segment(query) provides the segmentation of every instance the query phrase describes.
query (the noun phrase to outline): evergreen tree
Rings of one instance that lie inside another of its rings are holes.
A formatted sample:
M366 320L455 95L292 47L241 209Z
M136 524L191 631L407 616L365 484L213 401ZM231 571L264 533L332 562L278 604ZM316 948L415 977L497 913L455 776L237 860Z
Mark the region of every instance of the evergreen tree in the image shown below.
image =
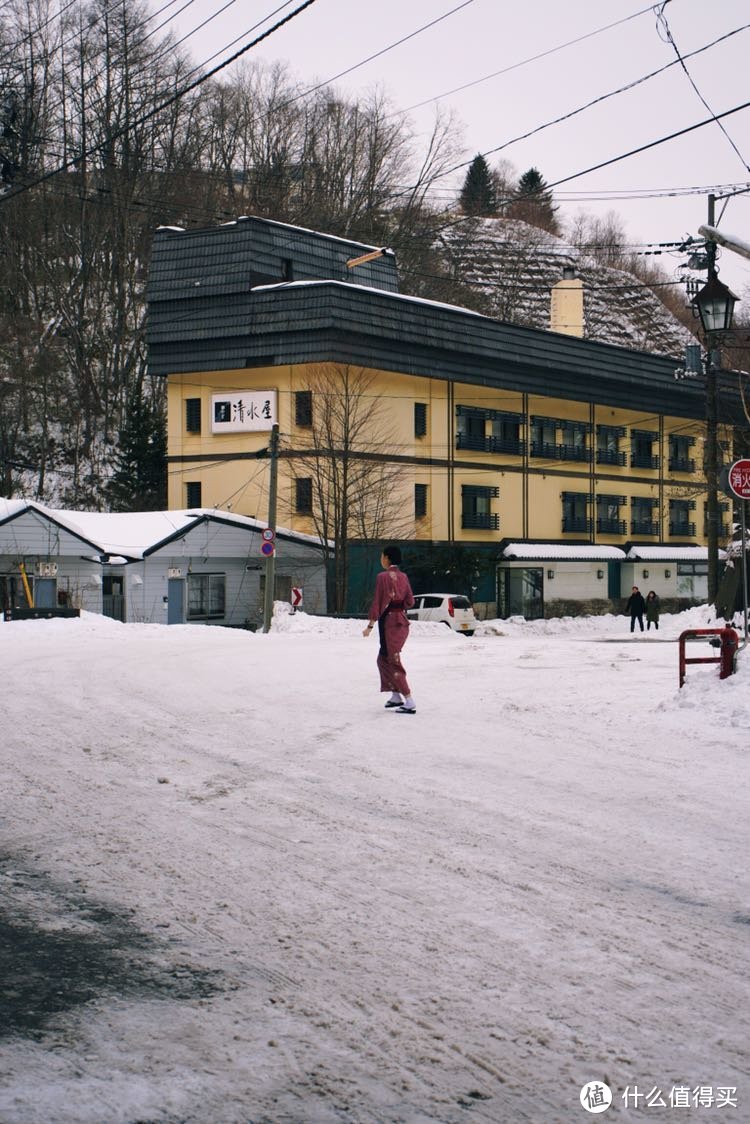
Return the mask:
M483 156L479 153L472 162L467 172L459 198L460 205L465 214L476 216L491 216L496 214L498 202L495 181Z
M556 216L558 208L554 205L552 193L538 169L533 166L519 178L516 193L516 197L509 210L510 217L522 220L556 235L561 231Z
M114 457L114 471L106 490L112 511L128 512L166 509L166 463L167 441L165 416L160 405L146 401L140 392L136 391L129 399L124 422L120 430L118 447Z

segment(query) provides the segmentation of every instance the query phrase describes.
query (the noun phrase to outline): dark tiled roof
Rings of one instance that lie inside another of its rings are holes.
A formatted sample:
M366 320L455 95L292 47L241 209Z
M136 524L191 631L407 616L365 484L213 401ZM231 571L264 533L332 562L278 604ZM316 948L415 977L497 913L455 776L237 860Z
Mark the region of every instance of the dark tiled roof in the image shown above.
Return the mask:
M148 344L150 373L161 377L173 373L331 361L579 401L700 418L706 416L703 380L676 380L676 359L490 319L462 309L340 280L301 281L251 288L236 271L236 235L246 224L250 237L240 239L248 254L254 253L256 226L266 238L268 226L287 232L302 256L303 245L334 242L346 257L356 245L263 220L251 220L212 231L157 234L149 290Z
M203 297L222 297L234 294L245 294L255 285L294 280L341 279L360 286L381 288L393 292L398 290L395 258L392 252L349 270L346 262L376 248L351 241L268 220L247 217L217 228L183 231L176 228L162 228L156 232L151 261L148 290L148 301L191 299L198 291Z

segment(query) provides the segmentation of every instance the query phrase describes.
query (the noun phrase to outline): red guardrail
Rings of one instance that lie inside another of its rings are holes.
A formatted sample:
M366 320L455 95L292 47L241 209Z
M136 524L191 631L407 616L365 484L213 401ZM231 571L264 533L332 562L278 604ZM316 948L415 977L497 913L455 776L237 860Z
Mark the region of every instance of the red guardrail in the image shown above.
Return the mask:
M684 631L679 638L679 687L683 686L685 678L685 669L687 664L697 664L720 663L720 679L726 678L735 672L735 659L739 644L739 636L733 628L725 627L723 628L693 629ZM707 636L714 636L720 638L714 644L719 650L719 655L708 657L687 657L685 653L685 643L689 640L702 638Z

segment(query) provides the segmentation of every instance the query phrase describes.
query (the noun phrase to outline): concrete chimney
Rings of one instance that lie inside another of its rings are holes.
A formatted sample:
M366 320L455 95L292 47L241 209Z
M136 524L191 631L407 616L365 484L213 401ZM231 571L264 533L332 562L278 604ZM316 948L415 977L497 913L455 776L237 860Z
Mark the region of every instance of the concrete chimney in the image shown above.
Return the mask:
M551 298L550 327L552 331L571 335L583 338L585 325L584 320L583 281L575 275L573 266L566 266L563 270L563 278L552 287Z

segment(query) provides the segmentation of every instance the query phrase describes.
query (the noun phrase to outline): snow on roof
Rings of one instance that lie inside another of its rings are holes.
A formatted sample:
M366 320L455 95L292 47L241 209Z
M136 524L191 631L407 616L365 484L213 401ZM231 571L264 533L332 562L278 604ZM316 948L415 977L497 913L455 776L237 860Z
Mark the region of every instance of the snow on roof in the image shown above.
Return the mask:
M489 319L485 315L468 308L395 292L389 290L373 289L381 296L400 301L453 311L480 318ZM340 281L333 279L314 279L292 282L283 282L265 285L254 286L251 292L256 293L266 291L328 285L334 285L360 293L363 287L349 282Z
M36 510L97 547L112 559L119 558L123 561L141 559L161 543L185 531L202 520L211 519L232 523L251 531L261 531L268 524L264 521L215 508L129 513L110 513L58 510L49 508L33 500L0 500L0 520L27 509ZM321 539L277 526L276 536L319 546Z
M708 561L708 547L694 546L632 546L628 552L627 560L656 561ZM719 557L724 558L727 553L723 550L719 550Z
M511 543L503 550L503 556L508 559L529 560L555 560L559 561L588 560L593 561L600 560L623 561L625 557L624 550L614 546L542 544L538 543Z

